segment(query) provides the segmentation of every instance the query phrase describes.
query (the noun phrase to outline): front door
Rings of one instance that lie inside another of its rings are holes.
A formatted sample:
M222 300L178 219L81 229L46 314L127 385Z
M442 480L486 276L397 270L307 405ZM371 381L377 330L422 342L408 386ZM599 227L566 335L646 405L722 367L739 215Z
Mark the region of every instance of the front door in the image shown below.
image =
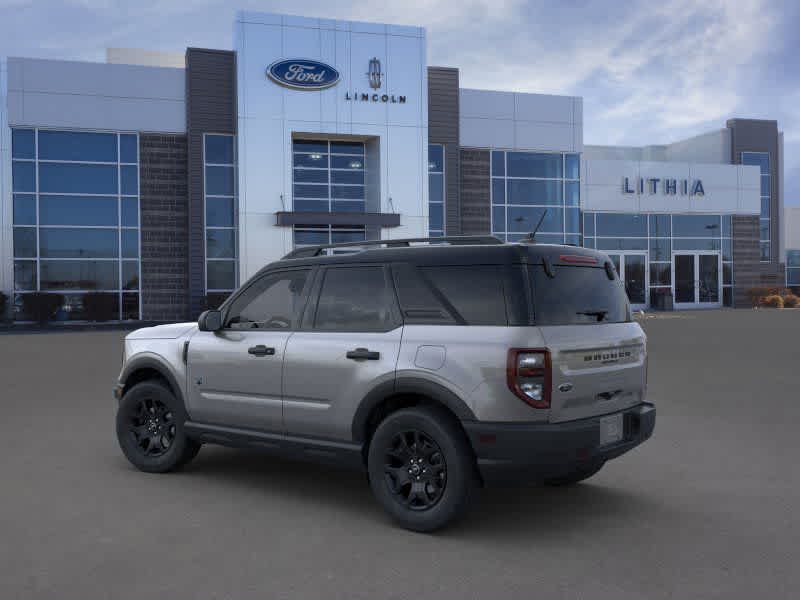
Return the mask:
M682 252L673 254L673 279L674 301L675 308L714 308L722 306L720 256L718 252Z
M369 392L382 384L391 386L394 379L402 335L402 326L388 269L379 265L329 267L322 272L308 305L301 330L292 335L287 345L284 370L284 421L287 434L346 440L352 439L353 417L361 401Z
M278 432L283 430L282 399L282 370L287 341L297 328L300 315L308 294L310 269L294 269L269 273L251 283L234 298L225 312L223 329L217 332L197 332L190 340L187 355L187 386L191 419L198 422Z
M638 252L608 253L620 278L624 283L629 300L633 309L644 309L647 304L647 270L648 266L646 254Z

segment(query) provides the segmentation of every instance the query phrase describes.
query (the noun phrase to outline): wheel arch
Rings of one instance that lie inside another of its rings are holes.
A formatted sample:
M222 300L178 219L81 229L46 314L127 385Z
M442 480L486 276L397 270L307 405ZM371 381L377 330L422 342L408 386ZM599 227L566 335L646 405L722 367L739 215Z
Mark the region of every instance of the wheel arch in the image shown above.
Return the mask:
M447 411L461 425L461 421L476 419L474 413L462 399L450 390L440 384L420 378L404 377L390 382L386 382L373 389L361 402L353 418L352 431L353 440L362 444L367 449L372 433L383 418L399 409L422 405L438 406Z
M176 377L170 368L154 357L148 356L132 358L124 367L119 379L119 383L123 386L122 391L122 395L139 382L155 379L163 381L175 396L185 407L186 405L183 395L182 389Z

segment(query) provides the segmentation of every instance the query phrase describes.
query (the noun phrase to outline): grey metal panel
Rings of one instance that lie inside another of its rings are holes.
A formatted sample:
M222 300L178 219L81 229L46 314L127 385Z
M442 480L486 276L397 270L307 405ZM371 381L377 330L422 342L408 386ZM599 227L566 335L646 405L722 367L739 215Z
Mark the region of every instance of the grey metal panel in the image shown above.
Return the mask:
M276 212L276 225L281 226L306 225L352 225L357 226L364 225L368 227L398 227L400 223L400 215L396 213L360 213L348 212L296 211L290 212Z
M460 186L459 118L459 72L457 68L435 67L428 67L428 111L429 143L445 145L445 230L448 235L456 235L462 233Z
M186 101L188 152L188 161L189 277L189 305L190 317L195 317L204 309L205 301L204 177L203 168L203 133L235 134L237 117L236 82L236 53L231 51L188 48L186 55Z
M462 229L461 233L465 235L478 235L491 233L490 165L490 154L489 150L471 149L461 149L460 156Z
M139 138L140 152L141 278L142 315L144 320L165 321L185 321L188 314L188 229L187 206L187 143L185 135L152 134L141 134Z
M185 77L183 69L146 66L22 58L8 58L9 89L9 124L16 125L131 131L153 131L179 133L185 130Z
M779 181L779 174L783 171L780 162L782 157L779 151L779 134L777 121L773 120L739 119L729 119L727 125L731 132L731 163L736 164L741 164L741 152L770 152L770 182L771 186L770 217L771 260L767 268L767 263L761 263L764 274L772 275L777 271L780 260L780 241L783 233L780 225L782 216L780 209L781 201L780 197L781 189Z

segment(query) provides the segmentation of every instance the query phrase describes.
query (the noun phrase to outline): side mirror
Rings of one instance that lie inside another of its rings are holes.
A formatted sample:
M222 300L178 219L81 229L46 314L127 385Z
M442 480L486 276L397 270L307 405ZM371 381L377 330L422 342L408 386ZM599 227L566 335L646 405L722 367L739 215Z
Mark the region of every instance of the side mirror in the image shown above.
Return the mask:
M214 332L222 329L222 315L221 311L215 310L207 310L200 315L198 321L198 326L200 331L205 331Z

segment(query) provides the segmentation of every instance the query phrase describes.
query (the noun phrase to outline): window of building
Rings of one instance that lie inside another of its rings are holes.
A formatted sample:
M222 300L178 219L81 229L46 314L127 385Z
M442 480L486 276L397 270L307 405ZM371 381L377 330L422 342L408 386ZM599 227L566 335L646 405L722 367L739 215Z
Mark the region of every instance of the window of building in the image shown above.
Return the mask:
M787 286L794 287L800 287L800 250L787 250L786 275Z
M578 154L518 152L494 150L491 154L492 233L504 241L517 241L530 233L541 222L536 237L540 242L561 243L580 245L580 162Z
M732 300L733 270L732 245L732 217L728 215L706 215L611 213L584 212L583 217L584 247L600 249L608 253L640 250L648 255L650 299L657 294L670 291L672 286L672 251L699 250L719 251L721 258L723 297L725 306L731 306Z
M314 328L320 330L361 331L384 331L391 327L393 320L394 297L388 286L384 267L345 267L326 269L315 316Z
M295 211L350 212L365 212L365 146L363 142L325 141L302 140L296 139L293 143L293 206Z
M444 146L440 144L430 144L428 147L429 193L429 236L434 237L442 237L445 233L445 187L444 164Z
M302 295L310 270L293 270L264 276L245 290L233 301L228 316L227 328L235 329L289 329L296 325L299 314Z
M761 174L761 202L760 225L760 258L762 262L769 262L771 259L771 239L770 235L771 209L770 153L765 152L741 152L741 164L746 165L759 166Z
M16 318L24 320L24 294L43 290L60 294L64 300L56 315L56 320L83 320L91 317L85 309L86 294L104 294L115 306L114 319L140 319L140 245L138 136L134 133L98 132L34 129L13 129L12 134L13 244L14 266L14 307Z
M205 213L206 269L206 291L213 294L228 293L237 288L237 212L236 151L235 136L226 134L204 134Z

